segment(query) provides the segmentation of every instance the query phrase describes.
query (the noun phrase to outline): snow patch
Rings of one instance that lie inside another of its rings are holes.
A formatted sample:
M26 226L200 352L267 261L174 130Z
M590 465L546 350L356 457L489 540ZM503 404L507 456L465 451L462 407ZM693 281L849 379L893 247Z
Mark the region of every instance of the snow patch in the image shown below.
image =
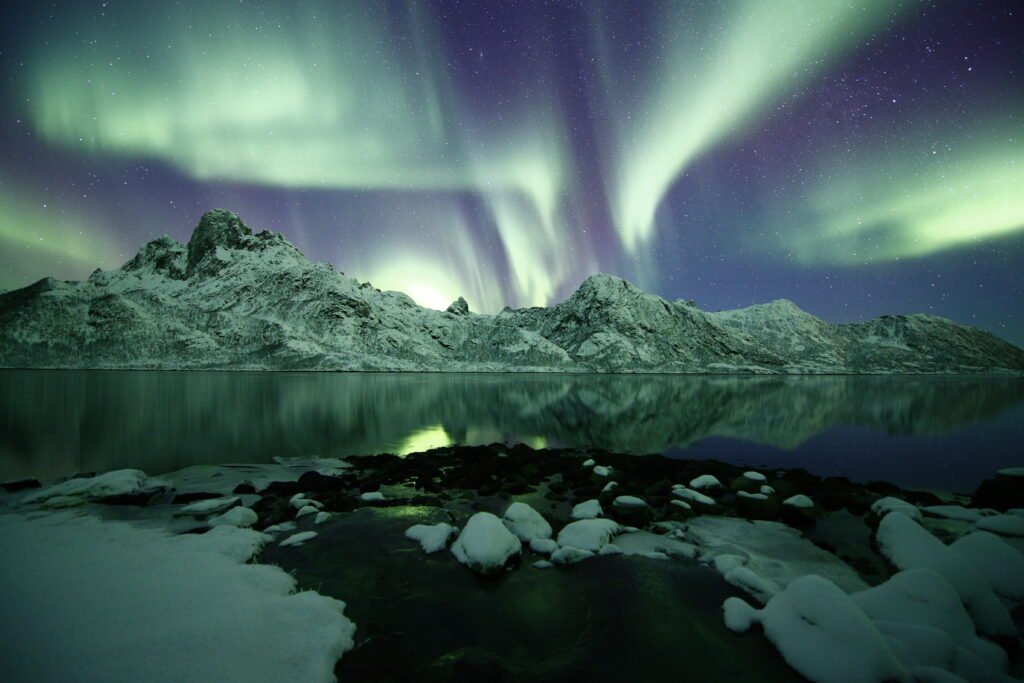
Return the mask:
M447 545L448 541L458 530L451 525L443 522L433 525L416 524L405 531L406 537L419 543L424 552L430 554L444 549Z

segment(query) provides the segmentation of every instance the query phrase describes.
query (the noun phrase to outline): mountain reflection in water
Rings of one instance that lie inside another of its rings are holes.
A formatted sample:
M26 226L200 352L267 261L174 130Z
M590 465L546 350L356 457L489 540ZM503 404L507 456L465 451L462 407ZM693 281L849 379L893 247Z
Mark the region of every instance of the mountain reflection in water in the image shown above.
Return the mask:
M772 465L816 468L841 449L846 428L862 428L883 442L888 435L918 437L917 445L937 457L977 457L973 453L947 454L947 438L968 433L970 444L986 457L984 467L1010 463L1024 430L1017 416L1024 412L1024 381L1012 378L912 377L810 377L611 375L386 374L71 371L0 371L0 480L26 476L52 478L76 472L135 467L156 474L195 464L272 461L273 457L322 456L418 451L445 445L519 441L534 446L594 447L636 453L668 452L679 457L717 457L706 446L708 437L725 437L731 445L723 450L742 460L747 443L753 463L774 452ZM992 473L978 470L977 481Z

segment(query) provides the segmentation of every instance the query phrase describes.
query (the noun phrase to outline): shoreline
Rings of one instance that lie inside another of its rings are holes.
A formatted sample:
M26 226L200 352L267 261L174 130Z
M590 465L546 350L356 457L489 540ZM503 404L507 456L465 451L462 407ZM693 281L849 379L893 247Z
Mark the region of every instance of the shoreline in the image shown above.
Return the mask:
M103 496L68 497L66 483L4 494L0 519L34 509L36 518L67 514L65 506L109 523L164 527L176 538L202 538L225 526L260 537L253 561L278 567L298 578L297 588L346 602L355 625L354 650L341 658L333 673L343 680L373 680L384 673L426 666L441 681L462 670L497 672L511 680L551 680L588 669L583 660L528 662L507 648L528 637L514 626L502 645L501 628L486 626L452 601L498 609L516 594L520 602L557 586L569 601L604 600L601 585L633 585L641 603L653 598L649 587L668 580L685 606L693 600L691 581L718 600L744 600L763 605L809 572L830 577L852 596L886 585L903 570L875 539L884 518L904 515L942 546L1010 514L967 507L972 501L907 490L884 482L856 483L842 477L820 477L801 470L759 470L711 460L676 460L656 454L640 456L589 449L542 449L494 444L475 447L448 447L404 456L384 455L294 461L262 466L197 466L155 478L111 473L70 481L72 489L120 476L125 482L108 485ZM554 546L568 549L552 568L543 543L518 542L522 549L481 576L444 549L455 542L456 529L434 553L426 554L402 534L417 524L466 528L467 520L481 514L507 515L512 502L528 505L545 520ZM713 607L676 606L666 620L685 630L695 618L712 630L722 652L756 650L755 662L775 672L767 678L787 681L784 661L770 649L730 634ZM396 665L383 643L422 624L435 610L448 610L450 638L402 636L399 644L409 661ZM587 518L616 529L595 552L568 545L561 530ZM974 503L1010 508L1021 494L1018 478L995 493L976 491ZM622 639L651 628L646 622L618 621L602 607L597 618ZM475 641L475 632L486 644L450 658L443 651L459 638ZM596 517L574 515L574 508L589 499L603 511ZM543 622L575 623L574 617L543 610ZM666 662L646 661L641 668L653 676L673 658L663 654ZM1004 643L1011 655L1009 671L1020 673L1020 650ZM373 574L377 589L366 593L358 583ZM625 676L624 664L613 657L610 669ZM647 656L658 659L658 643L647 644ZM1005 537L1022 554L1024 538Z

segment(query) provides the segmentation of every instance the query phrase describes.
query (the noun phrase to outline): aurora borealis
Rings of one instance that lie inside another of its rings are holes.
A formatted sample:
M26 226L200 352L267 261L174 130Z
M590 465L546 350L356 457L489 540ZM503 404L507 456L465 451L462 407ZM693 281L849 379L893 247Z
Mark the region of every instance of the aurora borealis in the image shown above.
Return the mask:
M239 212L251 227L280 230L305 253L379 287L404 290L424 305L442 307L461 294L475 310L556 303L597 270L617 274L668 298L693 298L704 309L729 308L784 297L833 322L893 312L929 312L992 330L1018 344L1024 342L1024 12L1016 1L926 2L915 0L735 0L728 2L183 2L178 3L58 2L3 10L0 99L0 288L19 287L46 275L81 279L94 267L118 267L144 242L166 232L184 241L202 211L219 205Z

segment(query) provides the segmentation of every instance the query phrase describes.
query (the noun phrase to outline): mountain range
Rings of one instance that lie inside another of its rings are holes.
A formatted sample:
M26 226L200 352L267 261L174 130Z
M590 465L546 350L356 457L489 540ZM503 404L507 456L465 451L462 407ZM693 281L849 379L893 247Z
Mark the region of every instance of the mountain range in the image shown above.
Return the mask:
M1024 351L990 333L930 315L895 315L858 323L830 324L783 300L732 311L704 312L687 300L668 301L611 275L589 276L566 301L550 307L505 309L495 315L473 313L461 297L445 311L423 308L402 292L382 291L339 272L327 264L312 262L277 232L252 232L235 213L218 208L203 215L186 245L165 236L148 243L119 270L95 271L86 281L62 281L51 278L0 295L0 367L436 371L524 371L718 373L1024 373Z

